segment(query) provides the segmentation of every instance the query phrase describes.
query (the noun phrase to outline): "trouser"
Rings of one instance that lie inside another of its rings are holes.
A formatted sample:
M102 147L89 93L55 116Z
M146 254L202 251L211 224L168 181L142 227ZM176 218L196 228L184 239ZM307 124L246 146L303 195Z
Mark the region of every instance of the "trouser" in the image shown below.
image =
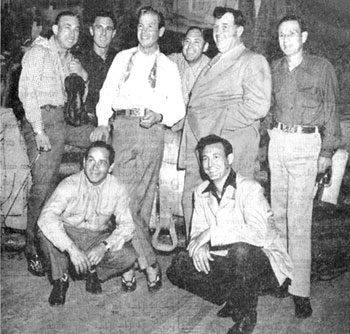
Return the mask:
M167 271L167 275L170 281L175 285L199 296L204 299L216 304L220 305L228 301L243 315L257 308L259 291L278 287L278 283L267 257L261 248L246 243L240 242L231 245L226 256L220 256L212 255L215 260L210 262L210 272L207 274L197 271L193 264L193 260L189 257L188 252L184 251L180 252L174 257L170 266Z
M23 124L23 134L27 147L27 151L30 163L35 161L32 170L32 185L30 191L28 202L28 214L26 234L27 239L26 250L26 254L32 254L36 252L35 247L35 237L38 219L45 202L52 193L56 186L59 169L64 151L65 143L83 148L87 148L90 143L89 137L94 128L92 125L87 125L75 127L65 124L63 116L63 107L53 107L46 109L42 108L41 113L45 131L50 140L51 150L46 152L41 152L37 160L35 159L39 153L35 139L35 135L31 126L25 118Z
M135 226L135 233L132 242L134 247L139 255L139 266L141 270L145 269L157 261L156 256L151 244L151 237L149 231L149 225L158 182L164 147L164 131L161 125L154 125L149 129L142 128L139 124L140 120L138 117L117 116L113 124L112 145L116 152L115 165L112 173L126 186L130 199L130 207Z
M316 133L311 134L293 133L286 133L277 129L273 129L270 133L271 140L269 146L269 162L271 173L271 206L274 213L275 221L277 227L281 232L286 244L285 245L294 264L293 277L289 290L291 294L304 297L310 297L311 257L311 235L313 196L317 171L317 165L321 144L320 134Z
M258 159L260 136L258 129L252 126L236 130L235 131L227 130L222 130L221 136L229 141L233 148L234 162L233 160L232 168L238 173L246 177L254 178L255 174L260 170ZM195 152L197 142L192 133L188 133L186 140L187 144L186 165L186 169L184 185L184 190L182 198L182 203L186 228L187 239L189 239L191 221L193 210L193 191L203 180L204 174L200 170L200 163Z
M122 273L127 270L133 265L137 258L137 254L129 241L120 250L107 252L101 262L95 267L99 278L101 281L105 281L111 277ZM39 230L38 235L46 256L50 262L52 279L56 280L63 276L63 274L68 273L70 261L68 253L62 252L57 248L45 237L43 233ZM65 226L65 230L67 234L73 241L77 247L86 253L94 247L98 245L110 235L110 231L92 231L85 229L81 229L69 226Z

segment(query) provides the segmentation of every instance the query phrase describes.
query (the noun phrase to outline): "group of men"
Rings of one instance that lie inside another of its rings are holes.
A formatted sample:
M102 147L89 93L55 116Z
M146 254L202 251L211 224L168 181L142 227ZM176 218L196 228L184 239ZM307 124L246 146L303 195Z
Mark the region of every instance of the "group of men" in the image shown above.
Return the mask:
M162 287L161 269L150 241L149 225L164 148L164 128L183 131L179 153L179 168L186 169L183 205L188 249L176 255L167 271L168 278L176 285L215 303L225 305L217 316L231 317L235 323L228 333L252 333L256 324L258 295L262 290L286 286L294 299L296 317L303 318L311 317L310 288L312 195L317 172L325 171L338 144L340 132L336 107L337 83L333 67L324 59L306 54L302 48L308 36L303 22L299 17L291 15L283 18L278 25L279 44L285 56L272 64L272 76L267 59L246 48L242 42L245 20L240 11L225 7L216 7L214 11L213 37L218 50L217 56L210 60L204 53L209 46L200 27L190 27L184 36L182 53L165 56L159 49L158 42L165 32L164 15L150 7L144 7L139 10L137 30L138 46L117 53L109 47L116 32L113 14L105 12L97 13L90 28L93 44L92 49L78 60L69 52L77 42L79 34L79 18L69 11L59 14L52 28L54 35L48 40L40 38L24 56L18 92L25 109L24 133L33 170L33 185L30 192L26 251L29 271L36 275L45 275L41 259L37 254L35 239L37 234L43 252L49 258L53 288L49 298L50 305L64 305L68 287L69 261L73 264L76 274L86 277L86 291L101 294L101 282L120 273L123 291L133 292L137 286L135 275L136 264L146 274L148 290L153 293ZM74 72L83 78L87 91L86 105L91 122L78 127L65 124L63 114L66 94L64 85L65 77ZM264 196L262 187L253 179L258 167L259 134L260 122L265 116L270 126L269 162L271 171L271 209ZM82 171L63 180L53 193L64 147L67 143L86 148Z

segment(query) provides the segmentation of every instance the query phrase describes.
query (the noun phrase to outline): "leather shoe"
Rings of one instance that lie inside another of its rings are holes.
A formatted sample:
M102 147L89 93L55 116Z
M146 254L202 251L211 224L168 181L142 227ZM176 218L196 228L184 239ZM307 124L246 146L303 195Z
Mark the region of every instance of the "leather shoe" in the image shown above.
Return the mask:
M44 268L42 262L37 254L28 254L27 256L28 270L32 275L42 277L40 276L45 276L45 273Z
M152 268L157 270L157 272L155 280L151 281L148 278L147 281L148 291L151 292L155 292L159 290L162 286L162 278L161 269L158 263L156 262L155 264L151 265Z
M56 306L63 305L65 302L66 293L68 289L69 285L68 275L67 277L65 273L64 277L54 281L53 284L53 288L50 295L48 300L50 305L52 306Z
M241 320L236 322L234 326L229 330L227 334L251 334L253 331L257 322L257 312L255 311L251 311L242 318L241 319Z
M293 296L293 298L295 306L295 316L298 318L305 319L311 316L313 311L311 305L310 300L311 299L307 297Z
M228 317L232 317L233 321L236 322L240 317L240 313L232 302L228 301L227 301L224 306L224 307L220 309L217 313L217 316L220 317L224 318Z
M125 279L122 275L121 282L121 289L125 292L131 292L135 291L137 287L137 283L135 275L134 277L133 275L131 280L125 280Z
M88 273L86 281L86 291L93 294L101 294L102 292L102 288L96 271L92 273Z

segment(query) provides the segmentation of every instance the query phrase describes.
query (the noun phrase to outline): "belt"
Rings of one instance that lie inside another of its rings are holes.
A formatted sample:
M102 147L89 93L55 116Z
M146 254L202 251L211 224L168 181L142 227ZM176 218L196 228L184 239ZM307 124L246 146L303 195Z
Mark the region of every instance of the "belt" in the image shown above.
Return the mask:
M144 115L144 108L133 108L129 109L113 109L113 114L112 118L114 119L118 116L137 117L143 117Z
M40 108L45 111L49 112L51 109L63 108L63 106L57 106L49 104L47 104L40 107Z
M287 125L283 123L279 122L278 123L276 127L276 128L284 132L289 133L302 133L306 134L319 133L319 129L318 126L312 126L292 125Z

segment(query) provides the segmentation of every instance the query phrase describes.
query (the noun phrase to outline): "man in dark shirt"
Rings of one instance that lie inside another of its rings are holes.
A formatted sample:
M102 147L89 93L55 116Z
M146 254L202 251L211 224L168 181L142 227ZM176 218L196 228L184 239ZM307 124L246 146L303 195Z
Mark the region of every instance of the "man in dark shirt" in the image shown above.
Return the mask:
M307 39L308 34L303 21L298 16L288 15L281 20L278 26L279 45L285 56L272 64L273 91L272 96L272 106L270 115L274 122L274 128L270 130L269 161L271 172L271 203L277 226L283 233L288 251L294 263L293 278L288 292L293 295L295 306L295 315L299 318L306 318L312 315L310 300L311 247L311 229L314 187L317 173L323 173L332 163L331 157L339 144L340 128L336 104L338 89L336 75L333 67L326 59L310 55L303 51L303 46Z
M90 33L93 38L93 47L85 54L81 56L81 61L89 76L89 89L86 101L86 105L88 116L92 123L97 126L97 121L95 112L95 108L99 98L99 92L102 87L104 81L110 66L117 52L113 48L109 47L116 32L115 28L114 17L112 13L104 11L100 11L95 14L92 25L90 27Z

